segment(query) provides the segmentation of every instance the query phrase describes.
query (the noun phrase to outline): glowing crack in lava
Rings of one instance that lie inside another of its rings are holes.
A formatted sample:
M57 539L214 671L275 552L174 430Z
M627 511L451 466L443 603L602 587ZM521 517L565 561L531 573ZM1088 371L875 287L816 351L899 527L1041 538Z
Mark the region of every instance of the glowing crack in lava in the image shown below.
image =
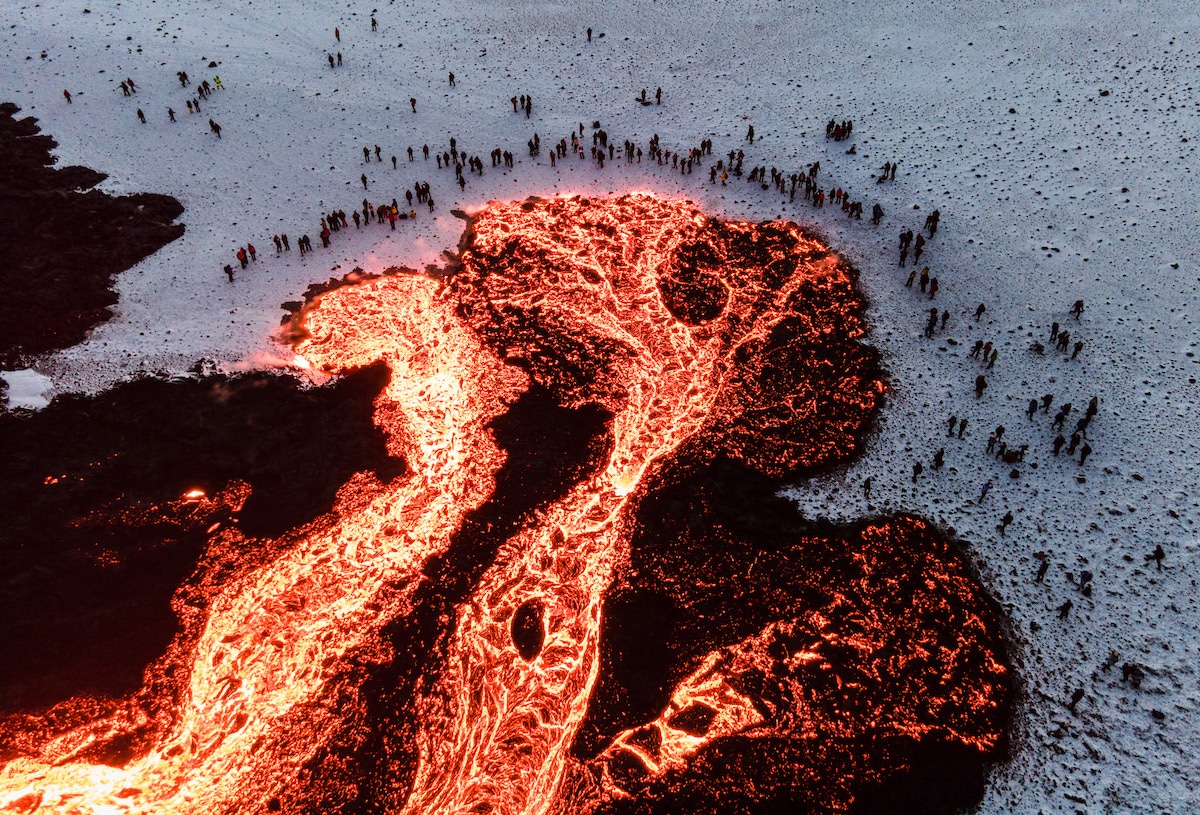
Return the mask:
M315 368L335 373L384 360L392 379L376 402L376 420L411 473L387 485L350 482L328 524L313 524L281 557L221 587L195 646L174 655L189 680L174 719L149 750L118 768L75 759L84 741L105 738L103 719L38 744L0 770L0 807L84 812L403 811L412 813L654 811L657 802L710 800L708 811L734 811L725 787L746 785L747 745L786 745L790 771L764 773L760 800L805 801L840 812L913 767L915 752L900 744L950 744L983 763L1002 745L1011 690L995 610L952 550L918 520L883 521L854 531L813 530L758 549L762 567L732 555L750 539L712 508L722 501L688 479L734 464L740 481L770 484L848 459L883 394L874 354L860 343L862 302L838 258L791 223L724 223L707 218L688 203L638 194L611 200L563 199L492 205L471 221L457 268L445 280L399 273L327 292L303 311L297 352ZM633 597L650 590L675 615L654 688L630 690L627 645L644 622L647 643L663 632L658 619L637 620ZM563 447L539 458L527 448L560 426ZM863 740L881 746L862 760L829 754ZM740 770L713 758L741 750ZM721 594L724 581L746 594Z

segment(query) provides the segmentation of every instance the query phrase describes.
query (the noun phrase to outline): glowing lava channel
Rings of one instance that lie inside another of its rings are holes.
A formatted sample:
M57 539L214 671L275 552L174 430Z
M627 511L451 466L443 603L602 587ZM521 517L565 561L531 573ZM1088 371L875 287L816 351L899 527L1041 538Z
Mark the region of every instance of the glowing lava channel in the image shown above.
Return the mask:
M387 583L418 583L423 561L443 549L465 514L485 500L493 488L492 475L504 461L485 426L527 385L524 373L501 363L453 318L453 304L439 297L440 285L426 277L402 276L383 283L331 291L306 317L310 337L297 348L315 367L338 371L384 358L395 372L377 407L392 452L409 461L413 474L329 528L307 538L284 556L240 582L226 586L212 604L209 621L194 654L188 695L173 733L148 754L121 768L73 762L71 757L96 737L91 728L59 738L37 759L17 758L0 770L0 804L20 811L115 812L174 812L261 811L272 791L294 782L297 767L310 757L334 722L321 697L342 656L376 634L381 614L373 604Z
M626 551L632 502L648 472L709 423L734 418L714 414L720 404L735 412L725 381L739 347L769 334L800 287L827 276L846 281L844 269L791 225L777 224L794 238L770 259L789 266L781 285L771 290L735 257L725 257L705 218L687 204L634 195L615 201L562 200L491 207L475 221L473 236L455 283L470 315L490 322L496 313L532 314L556 336L601 338L613 352L612 369L595 371L574 383L552 382L560 387L577 386L579 401L598 401L612 413L612 448L606 467L509 541L461 616L448 669L427 705L420 768L407 813L488 811L510 813L545 813L561 807L560 787L571 760L568 755L596 678L602 597ZM729 279L718 281L727 303L719 318L692 326L680 320L663 300L661 282L671 275L679 245L704 240ZM510 622L520 605L536 601L544 610L545 646L533 662L524 662L511 641ZM874 381L846 391L869 411L881 390ZM698 744L735 731L728 726L693 740ZM739 713L728 716L742 728L756 723L756 718ZM727 224L728 229L752 232L756 225Z
M790 223L770 226L788 239L763 244L767 256L750 265L727 250L730 240L756 242L761 226L725 223L715 238L713 224L687 203L636 195L610 201L564 200L491 206L477 217L459 269L447 285L427 277L397 274L328 292L304 312L308 336L295 351L314 368L334 373L384 359L393 375L376 404L376 422L388 432L390 452L404 457L412 474L367 496L343 494L333 526L301 532L307 536L278 560L221 590L191 660L189 693L171 733L149 753L118 769L74 761L86 732L71 733L34 758L14 759L0 771L0 806L84 812L203 812L260 810L272 793L289 785L338 723L338 709L327 698L347 652L371 644L384 620L403 614L427 559L444 550L466 514L490 497L503 457L486 426L539 376L571 406L597 402L613 414L608 461L506 542L470 599L461 608L450 654L433 691L418 699L419 765L405 812L415 813L542 813L571 808L599 790L581 790L570 751L597 676L602 597L626 553L634 503L649 474L685 442L753 407L744 397L738 353L765 340L791 312L804 285L853 289L844 267ZM602 346L601 361L582 359L574 380L556 380L527 358L525 370L510 359L525 352L518 331L508 351L494 343L505 314L533 315L546 334ZM718 306L701 319L683 319L664 294L677 274L680 248L699 242L712 254L707 294ZM674 749L677 756L758 721L740 695L705 685L698 673L679 693L704 696L724 712L721 726ZM544 646L530 662L520 657L509 632L515 610L532 601L543 608ZM840 394L861 418L877 405L881 383L848 376ZM846 451L817 442L787 465L818 463ZM781 409L804 416L821 410L812 395L791 393ZM840 337L859 336L857 317L841 313ZM814 337L835 328L813 324ZM398 598L384 589L407 584Z

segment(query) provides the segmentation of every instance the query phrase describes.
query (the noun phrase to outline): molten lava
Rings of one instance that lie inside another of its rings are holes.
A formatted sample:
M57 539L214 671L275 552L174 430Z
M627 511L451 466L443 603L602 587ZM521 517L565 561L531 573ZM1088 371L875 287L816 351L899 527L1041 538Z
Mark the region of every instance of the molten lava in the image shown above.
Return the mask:
M632 195L612 200L569 199L492 205L471 222L457 269L445 279L398 273L326 292L303 311L296 353L315 369L336 373L384 360L392 378L376 402L376 422L409 473L385 485L364 478L348 482L331 517L293 532L295 543L265 565L240 572L214 590L200 636L167 657L187 680L169 722L157 729L152 746L118 767L81 760L86 745L113 738L140 715L130 705L26 745L0 772L0 805L31 812L404 811L409 813L655 811L656 802L695 802L725 785L755 783L713 757L759 744L785 744L791 772L763 771L763 800L816 802L839 812L913 767L915 753L896 744L951 744L983 763L1002 742L1011 691L994 609L951 548L918 521L900 518L854 531L786 529L787 539L764 542L718 515L719 494L676 490L720 463L767 485L833 465L853 456L883 393L875 355L860 343L863 304L843 263L793 224L715 222L684 202ZM631 690L627 643L665 633L657 686ZM670 609L671 629L628 613L636 593L652 592Z

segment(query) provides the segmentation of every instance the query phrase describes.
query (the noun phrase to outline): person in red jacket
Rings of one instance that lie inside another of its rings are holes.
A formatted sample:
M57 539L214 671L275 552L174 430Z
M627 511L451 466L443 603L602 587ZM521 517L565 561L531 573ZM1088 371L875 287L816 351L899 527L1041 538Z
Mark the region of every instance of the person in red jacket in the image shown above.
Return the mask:
M256 260L256 249L251 242L247 247L248 252L251 260Z
M245 269L247 265L247 254L244 248L239 247L236 256L240 263L242 268Z

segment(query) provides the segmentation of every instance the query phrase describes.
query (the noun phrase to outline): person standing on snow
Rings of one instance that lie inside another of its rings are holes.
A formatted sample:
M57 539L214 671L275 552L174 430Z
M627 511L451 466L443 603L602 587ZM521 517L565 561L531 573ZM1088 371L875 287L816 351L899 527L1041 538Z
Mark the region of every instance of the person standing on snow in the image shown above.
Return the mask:
M1081 434L1077 431L1072 434L1067 450L1068 455L1073 455L1081 440Z
M1152 560L1156 561L1158 571L1162 571L1162 563L1165 557L1165 552L1160 544L1158 544L1153 552L1145 556L1145 562L1147 563Z
M1014 519L1014 517L1011 511L1007 511L997 528L997 529L1003 537L1007 526L1011 524Z
M936 329L938 317L938 312L936 308L932 308L930 313L925 330L925 336L928 338L932 338Z

